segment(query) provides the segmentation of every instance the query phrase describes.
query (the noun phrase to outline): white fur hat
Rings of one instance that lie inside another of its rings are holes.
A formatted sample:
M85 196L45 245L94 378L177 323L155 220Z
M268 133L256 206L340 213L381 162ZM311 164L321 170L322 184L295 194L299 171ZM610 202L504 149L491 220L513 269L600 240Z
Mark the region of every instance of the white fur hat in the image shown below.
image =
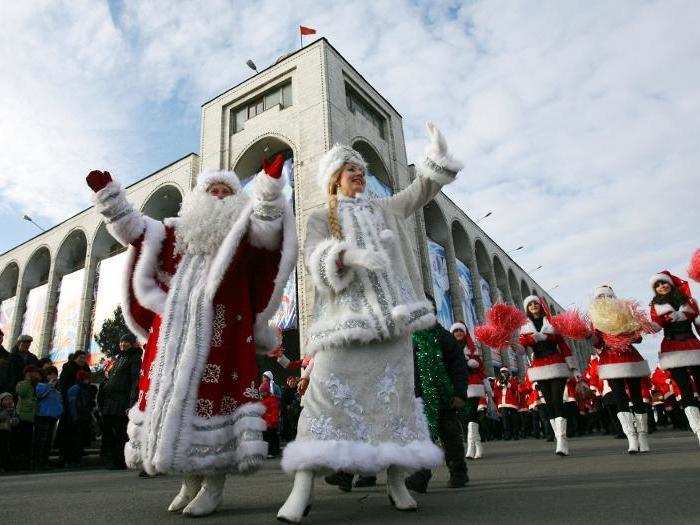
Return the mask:
M353 163L361 166L366 172L367 166L365 161L359 153L351 147L339 144L335 144L332 148L321 157L318 168L317 177L317 182L323 193L326 194L330 178L346 163Z
M616 296L610 284L602 284L595 287L594 292L594 298L598 298L602 296L610 296L615 298Z
M466 326L463 323L459 322L455 322L450 328L450 332L452 333L456 330L463 330L461 331L467 332Z
M536 295L531 295L527 297L526 297L523 302L523 310L527 310L528 305L532 302L540 302L540 298Z
M238 177L235 172L231 171L215 170L207 170L199 174L197 178L197 184L194 190L199 191L206 192L211 185L217 183L222 183L228 186L236 193L241 192L241 184Z
M649 283L653 291L655 288L655 284L661 281L665 282L673 286L674 284L671 276L664 272L660 272L651 276Z

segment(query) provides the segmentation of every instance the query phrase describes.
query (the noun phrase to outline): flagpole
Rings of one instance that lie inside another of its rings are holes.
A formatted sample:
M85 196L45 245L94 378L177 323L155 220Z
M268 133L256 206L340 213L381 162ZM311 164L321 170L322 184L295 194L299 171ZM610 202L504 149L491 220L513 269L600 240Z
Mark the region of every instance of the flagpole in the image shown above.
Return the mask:
M300 34L300 50L303 46L303 35L301 31L301 27L299 28Z

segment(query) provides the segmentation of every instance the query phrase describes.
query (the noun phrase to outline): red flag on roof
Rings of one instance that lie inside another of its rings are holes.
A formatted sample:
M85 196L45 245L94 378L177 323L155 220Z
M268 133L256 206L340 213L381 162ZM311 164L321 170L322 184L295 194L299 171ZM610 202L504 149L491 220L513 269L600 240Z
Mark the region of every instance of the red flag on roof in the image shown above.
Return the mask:
M301 35L309 35L316 34L316 30L315 29L303 26L300 25L300 31Z

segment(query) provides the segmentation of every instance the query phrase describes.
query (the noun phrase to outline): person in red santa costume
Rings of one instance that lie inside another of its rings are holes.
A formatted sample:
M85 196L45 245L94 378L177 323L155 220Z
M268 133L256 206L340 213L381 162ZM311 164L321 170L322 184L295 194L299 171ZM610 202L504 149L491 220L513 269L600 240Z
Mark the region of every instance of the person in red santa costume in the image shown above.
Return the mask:
M569 347L564 340L562 336L555 331L548 319L539 297L532 295L524 299L523 306L528 317L527 323L521 327L519 339L520 344L532 353L531 363L527 372L528 377L539 389L543 394L546 403L545 408L556 439L556 454L560 456L569 456L569 448L566 434L567 426L567 421L564 416L563 397L567 380L577 369L576 362Z
M466 458L471 459L480 459L483 453L478 420L478 408L479 400L486 395L484 384L485 377L483 358L470 335L465 324L461 322L457 322L452 325L450 330L457 341L461 344L467 361L468 373L467 401L466 405L467 433L467 447Z
M595 328L591 338L591 344L599 355L598 376L600 380L607 380L612 392L617 410L617 417L624 433L628 440L628 453L632 454L649 452L648 435L648 415L642 394L642 379L649 376L650 370L647 362L632 344L621 350L610 348L605 342L603 333ZM609 284L601 284L594 289L594 300L616 299L616 295ZM640 336L635 342L641 342ZM630 403L633 408L630 412Z
M149 475L160 473L184 475L184 483L168 510L194 516L210 514L221 504L226 474L254 472L260 466L268 450L261 433L267 428L263 416L265 411L257 387L256 347L265 352L277 346L276 332L268 323L277 309L286 281L297 261L297 244L294 216L290 205L283 195L282 156L278 156L270 163L263 161L263 169L253 181L252 197L243 191L235 172L213 171L200 173L195 189L185 196L178 217L159 222L133 209L119 183L108 172L92 171L87 178L98 211L106 218L108 231L129 249L124 276L122 307L127 325L145 343L137 404L129 411L128 441L125 451L128 467L144 469Z
M698 329L700 322L700 311L697 303L691 295L690 288L687 282L665 270L652 276L650 280L651 287L655 294L651 302L651 319L663 328L664 335L659 354L659 367L668 371L681 390L681 402L691 429L697 436L700 442L700 406L694 395L693 382L700 385L700 341L693 331L693 325Z
M493 387L494 400L502 421L505 440L513 439L518 441L518 427L517 422L518 410L520 405L519 386L517 378L511 376L510 370L506 367L502 367L500 370Z

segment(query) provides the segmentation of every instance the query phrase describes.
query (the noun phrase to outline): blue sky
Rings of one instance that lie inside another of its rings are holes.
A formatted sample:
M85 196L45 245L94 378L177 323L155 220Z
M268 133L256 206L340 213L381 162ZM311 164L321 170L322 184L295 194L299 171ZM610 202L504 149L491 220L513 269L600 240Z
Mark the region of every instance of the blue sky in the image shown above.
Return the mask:
M594 284L612 282L620 295L648 302L647 276L665 267L681 274L693 250L700 246L697 233L700 211L696 189L700 159L700 67L700 3L689 1L543 1L534 6L527 2L415 2L403 0L369 3L299 1L285 4L270 0L251 2L78 2L19 2L3 6L4 26L14 28L0 35L0 58L8 71L0 85L3 154L0 163L0 253L36 234L36 228L20 218L26 212L47 228L90 204L83 179L88 170L103 167L129 183L199 148L199 110L201 103L252 74L244 62L250 57L262 68L298 45L298 24L317 28L403 115L410 161L418 159L425 144L423 126L428 118L438 123L467 168L447 193L473 217L494 211L480 226L506 249L526 245L513 255L524 268L544 267L534 275L563 304L587 305ZM644 348L650 354L658 342L650 341Z

